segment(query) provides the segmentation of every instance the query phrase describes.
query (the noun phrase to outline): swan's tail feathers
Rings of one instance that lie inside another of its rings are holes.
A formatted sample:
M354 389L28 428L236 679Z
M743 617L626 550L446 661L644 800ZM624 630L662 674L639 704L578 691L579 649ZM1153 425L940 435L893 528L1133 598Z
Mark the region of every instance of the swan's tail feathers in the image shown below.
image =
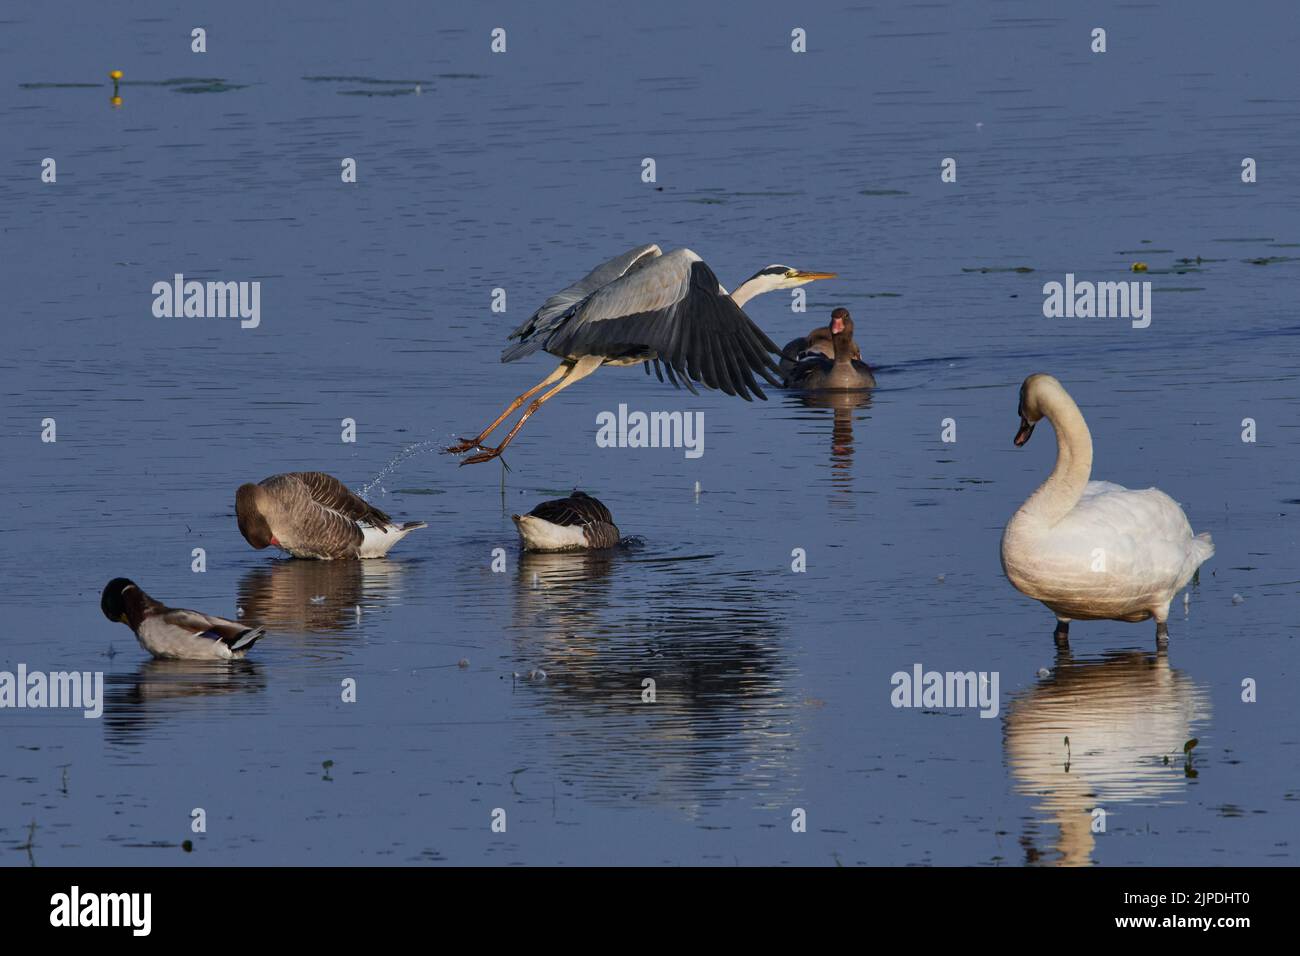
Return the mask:
M399 529L403 532L408 532L428 527L427 521L411 521L401 525Z
M230 647L231 651L246 651L254 645L266 632L264 627L260 626L255 628L248 630L241 634Z
M1193 552L1196 558L1196 565L1198 566L1202 563L1210 558L1215 552L1211 534L1207 532L1195 536L1192 543Z

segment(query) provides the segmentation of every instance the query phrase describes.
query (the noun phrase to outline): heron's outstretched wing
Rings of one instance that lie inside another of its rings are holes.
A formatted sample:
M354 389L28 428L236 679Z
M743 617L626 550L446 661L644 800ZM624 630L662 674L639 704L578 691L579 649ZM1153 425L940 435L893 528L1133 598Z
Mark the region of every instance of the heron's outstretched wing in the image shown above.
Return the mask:
M599 266L582 279L548 298L529 319L510 334L509 339L521 339L518 343L507 348L502 355L502 362L508 362L526 356L544 346L546 336L566 319L573 307L603 287L625 275L635 268L660 256L662 251L655 243L634 248Z
M674 386L679 378L693 392L692 381L750 400L750 392L765 400L765 395L754 379L756 373L774 386L780 386L779 371L770 356L780 354L776 345L721 288L715 274L695 253L683 248L653 260L604 286L572 309L572 314L549 335L544 347L553 354L563 356L598 355L633 358L650 354L663 364Z

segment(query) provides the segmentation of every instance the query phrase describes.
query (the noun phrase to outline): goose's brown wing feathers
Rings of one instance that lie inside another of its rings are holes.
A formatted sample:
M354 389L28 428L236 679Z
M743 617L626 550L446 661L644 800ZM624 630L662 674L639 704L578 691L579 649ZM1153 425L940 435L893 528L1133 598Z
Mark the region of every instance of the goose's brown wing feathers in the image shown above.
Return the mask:
M298 472L282 476L300 481L313 501L326 508L354 521L362 521L375 526L384 526L392 523L390 516L367 502L334 477L321 472Z

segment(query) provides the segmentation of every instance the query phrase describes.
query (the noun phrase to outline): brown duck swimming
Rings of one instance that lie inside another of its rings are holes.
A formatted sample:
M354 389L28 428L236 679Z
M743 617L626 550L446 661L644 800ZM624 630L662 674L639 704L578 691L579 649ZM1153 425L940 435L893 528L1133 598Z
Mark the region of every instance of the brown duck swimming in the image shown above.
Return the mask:
M869 366L854 355L861 355L853 341L853 320L846 309L838 308L833 312L829 328L832 334L833 360L815 352L804 359L790 372L787 380L789 387L806 390L860 390L874 387L876 383Z
M544 502L535 507L528 515L512 515L525 550L534 551L594 550L611 548L619 545L620 533L613 521L610 511L598 500L580 491L576 491L568 497Z
M261 627L251 628L236 622L191 610L170 608L153 599L129 579L115 578L106 585L101 597L101 609L108 619L126 624L132 629L142 647L156 658L194 660L226 660L243 658L247 652L266 631Z
M800 361L821 355L828 359L834 359L833 334L832 325L836 322L834 318L825 326L817 326L806 336L791 340L782 350L779 367L788 387L791 374ZM861 360L860 348L854 342L852 354L852 359Z
M273 545L296 557L326 559L382 557L409 532L427 526L423 520L397 524L385 513L365 501L332 476L317 472L299 472L271 476L259 483L241 485L236 494L236 514L240 531L250 545L259 550Z

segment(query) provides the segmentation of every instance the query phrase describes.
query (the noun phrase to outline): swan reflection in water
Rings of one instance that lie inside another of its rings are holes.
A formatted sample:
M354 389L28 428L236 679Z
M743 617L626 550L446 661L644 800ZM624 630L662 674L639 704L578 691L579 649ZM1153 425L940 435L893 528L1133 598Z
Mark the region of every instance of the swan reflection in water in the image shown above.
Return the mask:
M271 636L277 639L303 633L322 635L348 633L355 629L359 619L358 612L389 604L401 593L401 579L406 562L382 559L321 561L290 559L269 560L245 573L239 581L237 602L244 621L254 621L266 627Z
M830 432L830 466L832 470L832 481L839 484L851 481L851 471L854 452L854 418L856 412L871 409L872 393L868 390L854 391L817 391L789 393L786 404L812 410L830 409L832 413ZM816 422L819 430L825 417L821 411L810 414L800 414L798 419Z
M1167 653L1120 652L1095 660L1074 662L1067 648L1060 650L1055 673L1012 701L1005 716L1004 750L1017 790L1036 798L1036 809L1058 827L1059 835L1050 852L1038 848L1031 833L1022 838L1028 862L1075 866L1092 864L1097 836L1092 830L1094 807L1112 813L1118 805L1131 802L1168 803L1184 800L1190 772L1185 766L1183 746L1211 716L1207 690L1169 664Z
M112 744L128 746L139 745L145 736L194 735L208 713L206 701L212 702L211 717L222 727L239 713L240 707L229 702L230 697L245 696L249 698L249 714L262 714L266 708L265 701L254 701L268 685L261 665L253 660L217 661L167 660L151 658L143 661L131 672L106 674L103 723L107 740Z
M515 670L523 676L515 691L538 716L518 723L524 764L541 759L564 767L564 779L587 799L623 805L631 799L676 806L691 816L699 808L732 799L737 791L761 791L763 804L781 802L799 787L798 746L805 718L799 703L790 699L793 666L783 645L786 592L773 588L768 572L718 572L710 555L658 555L621 548L602 553L521 554L513 600ZM528 680L525 675L538 668L546 672L545 680ZM653 703L646 702L647 680L653 680Z

